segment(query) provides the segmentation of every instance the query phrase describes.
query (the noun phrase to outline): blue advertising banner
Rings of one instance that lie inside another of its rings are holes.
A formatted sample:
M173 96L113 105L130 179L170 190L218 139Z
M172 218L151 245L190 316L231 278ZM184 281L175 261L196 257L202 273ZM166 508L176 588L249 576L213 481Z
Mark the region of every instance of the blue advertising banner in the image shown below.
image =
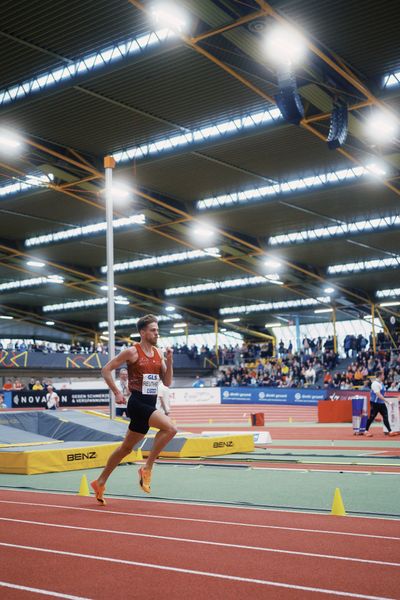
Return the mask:
M222 404L272 404L303 405L316 406L320 400L326 399L326 390L288 388L258 387L235 387L224 388L220 388Z

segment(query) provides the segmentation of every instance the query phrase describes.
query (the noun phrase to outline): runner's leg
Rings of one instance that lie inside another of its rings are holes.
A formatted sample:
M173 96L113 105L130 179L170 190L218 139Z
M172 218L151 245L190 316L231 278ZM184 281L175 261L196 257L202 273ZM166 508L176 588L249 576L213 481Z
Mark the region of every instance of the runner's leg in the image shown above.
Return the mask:
M161 451L176 434L177 430L170 418L166 416L160 411L157 410L150 415L149 424L152 427L158 428L159 430L154 439L153 445L143 469L151 470L153 466L154 462Z
M106 481L113 471L120 463L124 457L128 455L132 450L134 446L144 438L144 434L128 430L122 443L110 456L101 474L97 480L100 485L105 485Z

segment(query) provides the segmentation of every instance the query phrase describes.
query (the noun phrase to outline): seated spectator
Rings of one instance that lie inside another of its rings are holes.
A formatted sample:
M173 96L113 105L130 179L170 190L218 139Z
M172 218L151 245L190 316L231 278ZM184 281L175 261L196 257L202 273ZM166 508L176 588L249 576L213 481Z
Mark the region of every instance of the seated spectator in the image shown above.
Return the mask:
M6 379L5 383L3 385L3 390L12 390L13 388L13 383L11 379Z
M25 389L25 385L21 380L17 378L14 383L14 389L17 390L21 390Z
M32 387L32 390L35 391L42 391L43 389L43 387L40 381L38 380L37 379Z

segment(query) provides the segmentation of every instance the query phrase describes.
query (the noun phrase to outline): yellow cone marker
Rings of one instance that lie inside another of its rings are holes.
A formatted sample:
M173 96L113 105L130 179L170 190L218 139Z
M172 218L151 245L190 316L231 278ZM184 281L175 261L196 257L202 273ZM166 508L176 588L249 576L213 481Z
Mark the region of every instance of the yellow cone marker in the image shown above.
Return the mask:
M80 496L86 496L84 497L90 496L90 492L86 475L82 475L80 486L78 494Z
M213 423L213 419L209 419L208 423L209 421L209 424L212 424Z
M332 515L341 516L345 516L346 514L345 508L343 502L341 495L340 489L336 487L335 491L332 506L331 513Z
M293 418L291 417L289 417L289 423L292 423L293 422Z

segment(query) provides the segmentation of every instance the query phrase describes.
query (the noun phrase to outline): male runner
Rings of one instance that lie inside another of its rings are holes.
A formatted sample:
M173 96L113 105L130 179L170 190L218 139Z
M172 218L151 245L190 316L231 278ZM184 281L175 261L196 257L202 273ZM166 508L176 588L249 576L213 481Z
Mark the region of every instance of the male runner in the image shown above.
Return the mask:
M115 396L117 402L123 401L123 397L112 376L112 371L126 363L128 372L128 381L131 394L128 402L127 411L128 416L131 420L124 441L111 455L99 478L91 483L98 502L104 505L105 484L112 471L118 466L122 459L130 453L135 445L143 439L151 426L159 429L154 439L154 443L144 466L138 470L140 487L147 493L150 493L150 487L152 468L155 460L165 446L176 434L177 430L171 420L160 411L156 409L158 382L161 379L165 385L170 386L172 382L173 368L172 349L167 347L165 361L156 345L159 335L157 318L152 315L146 315L138 320L137 327L142 340L121 353L106 364L102 370L102 374L107 384Z

